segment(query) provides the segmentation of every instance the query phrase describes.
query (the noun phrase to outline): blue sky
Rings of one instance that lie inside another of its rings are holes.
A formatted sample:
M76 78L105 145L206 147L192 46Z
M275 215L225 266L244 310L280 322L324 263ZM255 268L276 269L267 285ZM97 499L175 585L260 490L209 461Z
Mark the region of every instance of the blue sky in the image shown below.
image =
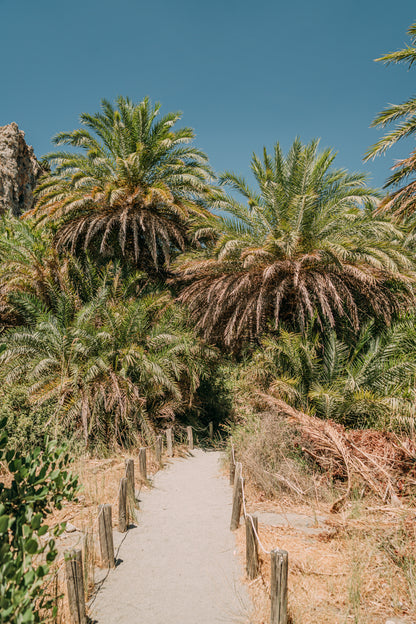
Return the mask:
M216 171L228 169L247 175L252 152L280 141L286 150L297 134L305 141L321 136L323 146L331 146L338 151L337 165L350 169L370 172L373 186L383 184L393 160L409 151L406 145L371 163L362 164L362 156L368 146L377 140L381 132L369 128L372 117L390 102L399 102L415 94L416 68L409 72L403 67L386 67L372 60L386 52L401 48L407 40L406 30L416 18L415 0L402 0L396 3L385 0L257 0L211 0L205 3L187 0L164 0L144 2L140 0L72 0L64 3L54 0L0 0L0 126L15 120L39 157L51 149L50 139L57 131L77 128L80 111L96 112L102 97L112 99L121 93L137 100L146 95L163 104L163 111L182 110L184 124L195 128L198 146L207 152Z

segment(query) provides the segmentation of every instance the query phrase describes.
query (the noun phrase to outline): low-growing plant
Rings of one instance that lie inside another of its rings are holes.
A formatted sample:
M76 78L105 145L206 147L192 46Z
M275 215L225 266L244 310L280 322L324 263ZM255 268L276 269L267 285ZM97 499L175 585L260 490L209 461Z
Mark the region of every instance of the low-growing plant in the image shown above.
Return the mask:
M71 500L75 497L77 489L77 477L71 474L67 469L69 457L64 447L57 446L55 442L46 441L43 451L39 446L24 452L17 449L11 449L8 444L7 419L0 420L0 463L6 471L5 479L0 485L0 623L5 624L28 624L45 622L48 617L54 614L55 609L53 599L43 588L50 572L51 565L57 557L56 538L65 528L65 523L50 527L45 521L54 508L60 509L64 500Z
M244 421L232 427L231 433L238 460L242 462L245 474L255 486L264 492L266 496L273 498L281 493L290 493L295 499L307 496L323 498L330 498L330 490L320 482L317 488L318 480L322 475L317 467L306 459L302 449L306 442L299 431L288 423L287 419L274 412L264 413L244 417Z
M22 452L31 449L36 446L43 448L44 441L48 428L48 423L56 410L56 406L50 401L40 406L36 406L31 403L29 399L29 390L25 385L19 384L10 385L12 386L0 388L0 419L7 417L8 448L12 449L16 448Z

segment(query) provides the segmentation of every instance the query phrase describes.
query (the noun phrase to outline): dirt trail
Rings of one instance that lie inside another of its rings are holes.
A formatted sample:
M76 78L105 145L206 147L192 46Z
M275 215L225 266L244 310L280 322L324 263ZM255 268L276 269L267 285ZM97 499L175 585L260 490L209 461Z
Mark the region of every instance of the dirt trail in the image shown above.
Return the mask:
M176 459L155 477L152 490L142 496L137 526L124 535L114 532L116 548L120 543L118 557L121 562L107 577L91 605L91 619L99 624L204 624L248 624L250 608L248 596L240 580L244 572L237 557L234 536L229 529L232 493L226 479L219 475L220 453L195 450L189 459Z

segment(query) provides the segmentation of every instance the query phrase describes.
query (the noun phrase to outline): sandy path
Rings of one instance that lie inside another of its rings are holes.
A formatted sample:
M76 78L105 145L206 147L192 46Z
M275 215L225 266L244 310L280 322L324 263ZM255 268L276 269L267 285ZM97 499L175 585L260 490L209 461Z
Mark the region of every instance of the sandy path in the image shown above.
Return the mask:
M114 533L116 547L121 542L118 557L122 561L108 576L92 604L92 620L100 624L226 624L249 623L249 601L245 590L240 581L243 571L236 554L234 537L229 528L232 492L225 478L219 476L220 453L195 450L190 459L176 459L164 470L157 473L153 483L154 489L142 496L141 508L138 514L138 526L132 529L124 536Z

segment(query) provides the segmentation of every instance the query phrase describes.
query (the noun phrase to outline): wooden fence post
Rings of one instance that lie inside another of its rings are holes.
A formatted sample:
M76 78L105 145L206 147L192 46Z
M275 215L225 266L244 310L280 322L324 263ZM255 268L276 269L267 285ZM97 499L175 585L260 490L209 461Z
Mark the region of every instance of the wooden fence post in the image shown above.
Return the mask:
M248 578L252 580L258 576L258 548L257 539L255 531L258 533L258 519L256 516L246 515L246 569Z
M287 551L277 549L271 550L271 624L287 624L287 590L288 568L288 555Z
M166 430L166 437L167 449L167 453L168 457L172 457L173 455L173 450L172 429L170 428Z
M87 624L87 621L85 609L85 601L84 584L82 560L82 554L80 549L70 551L66 554L65 569L66 573L67 585L68 601L71 618L73 624Z
M162 464L162 459L163 443L162 436L158 435L155 442L155 448L156 460L158 464L159 468Z
M193 431L191 426L188 426L187 429L188 447L189 450L193 450L194 448L193 435Z
M60 596L59 591L59 572L57 572L54 578L53 597L53 606L55 610L55 615L53 619L53 624L59 624L60 619L59 606L59 600ZM59 622L58 620L59 617Z
M102 566L111 568L115 567L114 548L112 526L112 508L110 504L104 504L99 507L100 508L98 519L99 537Z
M94 584L94 546L93 533L87 531L83 537L82 542L82 557L83 563L84 583L85 597L88 601L89 586Z
M213 439L213 423L214 422L210 421L208 426L209 434L209 438L211 442Z
M127 478L123 477L120 481L119 493L118 508L118 528L119 532L127 532L128 522L127 497Z
M232 486L234 485L235 477L235 469L236 465L233 446L232 446L230 457L230 485Z
M140 448L139 453L139 467L141 478L146 481L147 481L147 467L146 452L146 448Z
M126 467L125 474L127 481L128 497L134 499L135 487L135 478L134 459L126 459L125 462Z
M231 519L230 530L236 530L239 526L241 513L242 501L242 464L237 461L236 465L234 485L233 495L233 499L232 514Z

